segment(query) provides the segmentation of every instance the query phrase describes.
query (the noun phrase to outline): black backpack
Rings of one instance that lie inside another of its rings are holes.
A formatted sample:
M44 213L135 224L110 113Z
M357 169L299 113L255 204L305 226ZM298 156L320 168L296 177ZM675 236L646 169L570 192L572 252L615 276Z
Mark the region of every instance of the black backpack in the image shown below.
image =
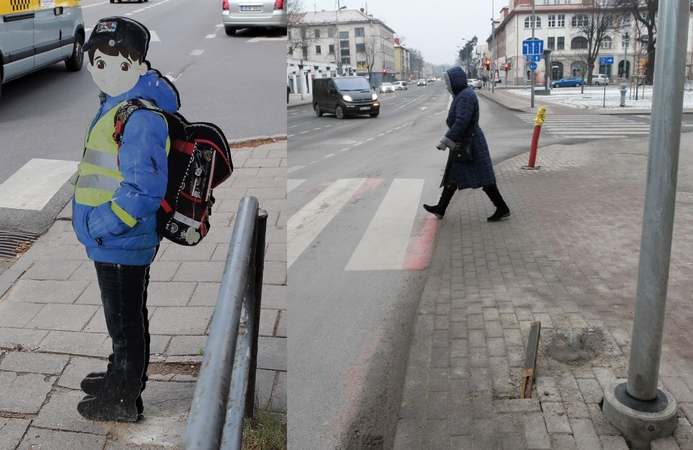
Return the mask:
M168 182L166 194L157 213L157 232L162 236L178 244L189 246L194 246L206 236L210 228L209 218L214 202L212 190L228 178L234 172L228 142L220 128L213 124L201 122L191 123L178 113L169 113L146 101L135 99L125 102L118 110L115 117L115 131L113 138L119 147L127 120L137 110L146 109L163 115L167 121L170 143L170 150L168 156Z

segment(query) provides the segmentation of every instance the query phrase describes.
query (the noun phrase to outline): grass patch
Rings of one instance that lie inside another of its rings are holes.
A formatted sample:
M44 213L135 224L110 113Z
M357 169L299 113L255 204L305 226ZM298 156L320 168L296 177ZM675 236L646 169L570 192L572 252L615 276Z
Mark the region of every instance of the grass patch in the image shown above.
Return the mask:
M242 444L242 450L287 450L287 427L286 423L267 413L256 408L255 413L255 418L251 419L245 419Z

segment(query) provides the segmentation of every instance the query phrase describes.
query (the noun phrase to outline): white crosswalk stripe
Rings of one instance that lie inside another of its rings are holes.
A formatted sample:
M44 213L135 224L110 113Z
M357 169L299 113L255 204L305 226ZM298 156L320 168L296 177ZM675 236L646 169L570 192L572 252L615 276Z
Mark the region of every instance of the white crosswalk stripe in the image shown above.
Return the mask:
M358 178L336 180L289 218L287 228L288 235L287 262L289 268L327 227L356 227L363 231L358 239L353 241L354 250L343 270L352 271L399 270L419 270L427 267L436 230L436 218L425 213L420 205L425 179L395 179L391 180ZM367 201L375 210L374 214L362 223L354 223L350 220L334 220L350 202ZM287 185L294 195L311 195L315 188L302 179L289 179Z
M544 124L542 126L542 132L559 137L586 139L597 139L632 136L645 136L649 135L649 124L635 121L619 117L606 115L555 115L547 114ZM535 116L531 114L516 114L519 118L528 123L534 125Z
M78 162L72 161L37 159L32 159L0 185L0 208L41 211L44 207L65 183L76 173Z

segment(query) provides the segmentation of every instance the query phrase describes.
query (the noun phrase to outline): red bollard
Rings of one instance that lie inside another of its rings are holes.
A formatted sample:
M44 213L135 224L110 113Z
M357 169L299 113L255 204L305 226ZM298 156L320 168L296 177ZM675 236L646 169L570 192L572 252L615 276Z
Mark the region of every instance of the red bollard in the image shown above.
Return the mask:
M534 168L535 166L536 156L541 127L544 121L546 109L545 107L540 107L535 118L535 125L531 145L529 159L528 168Z

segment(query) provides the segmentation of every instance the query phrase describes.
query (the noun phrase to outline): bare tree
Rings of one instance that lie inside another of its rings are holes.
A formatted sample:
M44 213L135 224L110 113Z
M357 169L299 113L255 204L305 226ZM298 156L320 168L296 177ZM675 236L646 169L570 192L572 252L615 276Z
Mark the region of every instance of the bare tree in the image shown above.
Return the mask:
M308 50L309 46L318 40L313 29L305 21L305 13L302 12L303 8L302 0L287 0L287 24L288 28L287 45L287 55L291 56L295 56L296 50L301 50L300 58L308 59Z
M590 84L595 65L603 42L615 32L621 28L621 21L616 11L614 3L607 1L592 0L591 4L586 7L583 13L572 17L577 31L573 42L585 46L575 52L583 58L587 65L587 77L583 79L583 84L582 91L584 92L584 82Z
M365 41L363 44L363 47L357 48L357 53L364 56L366 65L368 73L368 79L372 84L372 72L378 50L377 40L378 36L371 34Z
M422 54L419 50L414 48L410 48L410 63L412 71L416 71L419 77L421 77L423 72L424 62L424 58Z
M477 36L475 36L470 40L468 40L464 47L459 50L459 59L460 65L466 65L467 71L469 73L470 66L470 62L472 61L474 54L474 50L477 44L478 40ZM468 77L471 74L467 73Z
M647 50L646 55L645 78L647 84L652 84L654 71L656 35L657 31L656 22L657 13L658 13L659 0L617 0L617 3L624 13L629 13L642 28L646 29L646 34L640 34L641 42L646 43ZM688 14L688 10L684 13Z

